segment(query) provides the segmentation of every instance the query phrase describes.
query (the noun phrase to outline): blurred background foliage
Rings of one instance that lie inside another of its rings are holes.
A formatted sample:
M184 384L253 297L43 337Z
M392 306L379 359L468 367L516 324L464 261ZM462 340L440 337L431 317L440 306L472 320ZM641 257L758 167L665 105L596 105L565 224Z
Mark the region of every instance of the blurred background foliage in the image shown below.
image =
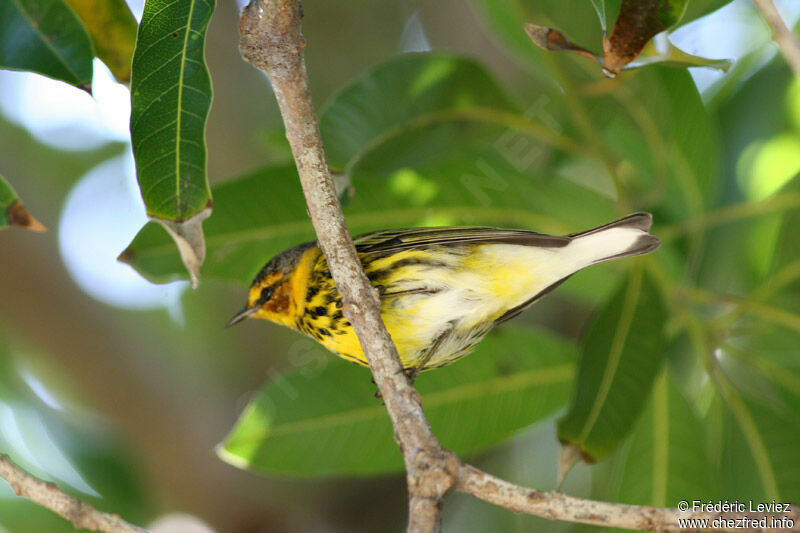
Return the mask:
M612 501L670 506L694 498L800 501L800 241L800 87L769 40L769 32L748 1L689 1L687 13L668 38L683 50L704 57L735 60L728 72L650 66L605 80L595 62L534 47L522 29L525 22L557 28L583 47L600 52L602 27L590 1L457 2L329 2L305 1L306 59L331 167L343 176L345 212L354 233L395 226L450 224L487 224L556 233L576 232L639 209L652 212L663 246L653 257L590 268L485 340L473 355L456 365L419 377L424 406L441 442L505 479L546 490L556 488L561 439L598 462L576 465L561 487L566 493ZM267 323L249 323L227 331L222 325L242 305L248 280L270 256L313 235L267 80L238 57L238 6L220 0L208 30L206 56L215 92L207 130L208 170L215 212L205 224L208 254L198 291L185 290L187 275L167 233L147 221L134 175L128 129L129 94L97 59L93 62L92 94L37 75L0 71L0 172L50 233L32 234L14 229L0 235L0 453L98 506L158 531L296 531L402 530L406 503L401 459L366 370L334 359L312 341ZM444 528L451 531L591 529L514 514L456 494L445 505ZM10 532L69 531L72 527L0 486L0 527ZM108 21L121 41L130 36L130 19L111 8ZM79 86L89 82L84 65L59 78ZM797 3L777 2L791 26L800 18ZM107 58L118 80L128 75L111 53ZM77 34L86 50L92 31ZM129 2L134 15L141 17L142 3Z

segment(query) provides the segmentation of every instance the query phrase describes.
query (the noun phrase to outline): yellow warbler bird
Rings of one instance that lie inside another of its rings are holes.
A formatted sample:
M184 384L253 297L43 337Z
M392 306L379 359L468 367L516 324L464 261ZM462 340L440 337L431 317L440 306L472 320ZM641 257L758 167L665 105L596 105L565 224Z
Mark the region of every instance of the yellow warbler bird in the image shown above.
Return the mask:
M493 326L515 316L576 272L588 266L619 258L649 253L660 246L660 240L649 233L653 217L647 213L636 213L590 230L565 236L552 236L524 230L511 230L486 227L441 227L385 230L365 234L353 239L366 275L379 292L382 318L395 344L404 368L413 379L419 371L444 366L466 355ZM289 327L314 338L337 355L363 365L367 363L353 328L342 312L342 304L324 256L315 243L311 241L286 250L269 261L256 276L251 286L247 306L230 320L229 326L251 317L266 319Z

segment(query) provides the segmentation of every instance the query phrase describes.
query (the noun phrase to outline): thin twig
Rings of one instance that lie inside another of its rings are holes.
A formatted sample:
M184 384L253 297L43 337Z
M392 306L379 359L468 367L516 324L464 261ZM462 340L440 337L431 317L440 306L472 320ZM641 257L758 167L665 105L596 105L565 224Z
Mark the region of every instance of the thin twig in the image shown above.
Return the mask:
M53 483L43 481L33 476L12 462L8 456L0 454L0 477L6 480L17 495L23 497L56 513L72 523L76 528L111 533L146 533L145 529L129 524L116 514L110 514L99 511L87 503L79 500L63 492Z
M728 529L728 527L711 525L715 519L733 520L747 515L748 524L765 523L764 531L776 529L770 527L772 515L761 513L717 513L690 510L703 502L688 502L689 510L683 511L673 508L662 508L595 501L570 496L556 492L544 492L518 486L481 471L463 463L456 489L486 501L512 510L519 513L525 513L553 520L560 520L609 527L657 531L680 531L679 520L708 520L708 526L703 529ZM787 518L794 523L793 531L800 527L800 509L793 505L789 512L774 516ZM759 526L743 528L752 531L763 531ZM683 528L700 529L699 522L694 526L687 525Z
M752 0L756 7L770 27L773 33L773 37L786 61L794 72L796 76L800 76L800 41L796 35L788 29L772 0Z
M509 509L547 518L615 527L667 530L679 530L678 518L712 518L718 515L593 501L520 487L494 477L460 461L454 453L441 446L425 418L418 394L404 377L398 355L381 319L378 297L363 272L333 187L312 103L302 54L305 43L300 31L302 11L298 0L252 0L250 5L242 11L240 50L243 58L267 74L279 105L306 199L308 211L343 303L343 311L355 329L392 421L395 436L405 461L409 494L409 531L418 532L440 531L441 505L448 493L456 489Z

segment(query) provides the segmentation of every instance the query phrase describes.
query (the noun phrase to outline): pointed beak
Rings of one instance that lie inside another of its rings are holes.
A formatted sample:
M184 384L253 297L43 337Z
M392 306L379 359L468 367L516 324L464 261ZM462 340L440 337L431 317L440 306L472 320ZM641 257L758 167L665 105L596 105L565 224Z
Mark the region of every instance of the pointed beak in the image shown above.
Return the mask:
M226 324L226 328L232 326L248 318L253 315L259 310L259 306L253 306L251 307L247 306L231 318L232 319Z

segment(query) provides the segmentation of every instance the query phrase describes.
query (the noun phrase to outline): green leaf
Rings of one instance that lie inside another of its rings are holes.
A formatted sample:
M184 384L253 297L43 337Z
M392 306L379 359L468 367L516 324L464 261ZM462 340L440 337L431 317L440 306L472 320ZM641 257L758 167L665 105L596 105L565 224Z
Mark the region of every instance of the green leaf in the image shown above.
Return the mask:
M10 226L17 226L34 231L45 231L44 226L31 216L19 199L16 193L9 183L0 175L0 230Z
M202 221L210 215L211 197L206 174L205 126L212 99L211 83L204 57L205 33L214 8L214 0L147 0L139 30L133 60L131 86L132 110L130 128L138 179L148 216L162 223L176 242L194 282L205 255L205 247L201 226Z
M652 41L645 47L641 54L637 59L625 66L623 70L631 70L657 64L674 68L680 68L701 67L712 68L727 72L733 64L733 61L729 59L711 59L693 55L685 52L672 44L669 40L665 40L665 49L660 51L654 46Z
M492 109L512 112L516 110L501 89L481 65L470 59L442 54L404 54L372 69L338 94L323 108L320 118L320 126L330 166L336 171L345 171L375 143L412 126L470 115L479 109Z
M681 500L706 500L719 495L716 479L716 473L708 453L708 444L703 423L669 377L666 368L655 381L652 396L629 440L613 458L612 488L603 497L624 503L662 507L673 507Z
M667 28L671 27L679 22L686 10L690 0L668 0L666 1L660 1L656 3L657 9L657 16L660 22ZM622 5L625 5L624 0Z
M800 433L800 417L798 411L767 404L746 396L725 382L718 385L723 396L721 450L719 463L721 467L721 480L726 490L726 497L764 501L774 500L784 502L800 500L800 449L797 445L797 437ZM720 416L719 411L713 411L711 416Z
M92 65L93 53L90 38L80 21L63 0L4 0L0 5L0 68L31 71L62 81L91 92Z
M686 24L698 18L702 17L715 11L730 3L732 0L693 0L688 2L685 14L683 16L680 20L681 24Z
M564 135L554 116L561 114L560 102L540 101L524 113L514 108L486 72L471 61L446 55L410 54L376 68L334 99L323 114L323 133L327 135L326 146L333 154L332 159L348 169L355 192L347 213L408 205L426 210L429 216L414 218L425 223L514 225L549 231L590 227L600 220L615 218L611 199L615 193L613 183L603 183L601 174L591 185L564 178L560 167L568 150L572 155L581 149ZM563 205L577 206L567 214Z
M264 472L300 475L370 474L399 471L403 468L402 458L392 437L392 428L385 409L373 396L375 389L366 370L345 362L327 360L332 356L311 340L297 340L299 348L292 351L306 362L305 367L281 376L265 387L247 407L231 433L219 449L220 456L231 464ZM500 442L521 428L547 417L565 403L573 370L573 350L570 345L548 334L504 327L483 341L469 357L446 369L422 374L417 383L429 422L444 445L463 455L473 454Z
M639 265L632 270L629 280L597 314L584 337L580 354L578 376L569 412L558 422L558 437L563 443L576 447L587 461L600 461L613 453L627 436L636 422L651 391L653 382L665 358L664 322L667 316L658 291L648 276Z
M783 270L791 268L794 265L800 265L800 236L798 236L797 228L800 223L800 209L795 208L784 213L780 225L778 236L773 248L774 252L772 258L771 271L777 275ZM800 193L800 176L793 179L781 188L781 192L789 194ZM800 288L799 283L797 288Z
M213 0L183 0L179 1L147 0L143 15L133 60L131 87L132 108L131 123L132 144L137 165L137 176L149 216L178 222L186 220L207 208L211 198L206 175L205 125L212 98L210 78L204 60L205 32L214 8Z
M721 353L725 356L721 363L727 377L741 393L778 411L800 413L800 360L797 356L797 348L800 344L800 331L774 324L756 318L746 317L737 323L737 333L732 335L721 346Z
M563 175L564 155L526 130L486 122L461 119L429 126L410 128L374 146L351 171L351 180L356 192L349 207L353 209L366 209L371 205L396 205L411 204L428 210L431 217L441 217L442 223L501 224L548 231L579 231L616 217L612 199L613 183L603 181L600 172L594 183L601 192ZM524 150L516 151L516 146L524 146Z
M137 24L133 15L124 0L65 0L76 13L88 31L96 56L104 62L118 81L123 82L129 82L131 73L131 63L136 40Z
M614 98L589 107L595 123L604 125L603 140L619 158L629 164L633 175L628 181L629 190L645 195L661 205L660 209L676 220L702 213L715 197L718 185L719 135L709 112L705 107L690 74L684 70L653 66L638 72Z

